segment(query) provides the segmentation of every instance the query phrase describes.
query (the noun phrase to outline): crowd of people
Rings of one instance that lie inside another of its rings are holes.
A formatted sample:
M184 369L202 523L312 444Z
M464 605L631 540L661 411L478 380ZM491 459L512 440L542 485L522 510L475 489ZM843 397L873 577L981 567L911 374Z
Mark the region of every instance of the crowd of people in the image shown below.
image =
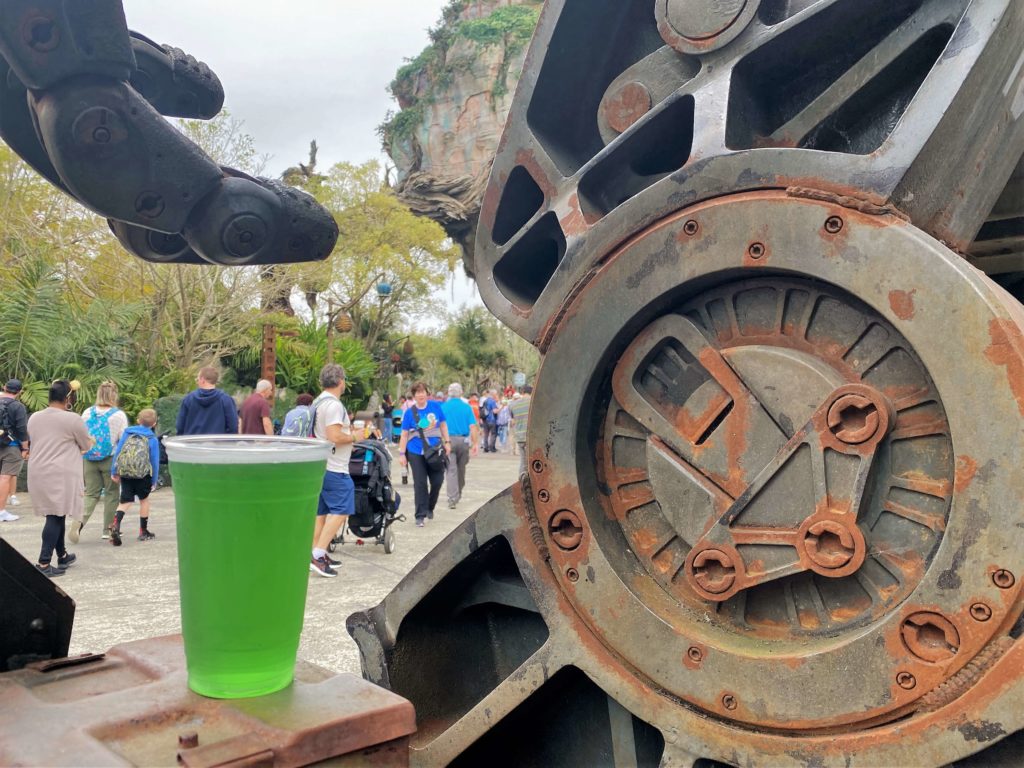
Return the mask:
M12 378L0 392L0 523L19 519L6 509L24 464L28 463L27 480L34 513L44 519L37 570L50 577L60 576L78 559L65 545L77 543L97 506L103 501L103 538L121 547L123 520L136 502L139 506L138 542L156 538L149 529L150 495L158 486L160 457L156 410L143 408L133 426L120 408L116 383L106 381L98 388L95 402L80 415L75 412L78 383L61 379L50 384L47 408L30 415L21 400L22 382ZM401 425L397 435L398 462L413 474L415 523L420 528L432 519L444 484L449 509L455 509L463 496L469 459L480 452L517 451L521 455L520 472L525 471L525 437L532 389L492 391L466 396L458 382L432 397L425 382L416 382L397 408ZM382 438L380 429L353 422L341 399L347 386L343 367L328 363L319 373L320 395L300 394L295 408L285 417L280 434L324 440L332 444L319 496L311 550L310 572L334 578L341 563L329 555L330 546L355 510L355 486L348 470L354 444L368 436ZM274 386L262 379L239 409L232 397L218 388L219 372L212 366L198 371L196 388L182 399L175 426L178 435L274 435L276 429L271 416ZM386 396L378 407L381 415L392 413L393 403Z

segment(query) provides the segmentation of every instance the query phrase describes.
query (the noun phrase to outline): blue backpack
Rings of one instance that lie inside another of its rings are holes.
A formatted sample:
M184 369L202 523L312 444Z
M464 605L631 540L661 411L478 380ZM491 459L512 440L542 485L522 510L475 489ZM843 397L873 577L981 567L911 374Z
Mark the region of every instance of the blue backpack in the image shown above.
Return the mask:
M297 406L287 413L281 432L281 436L306 437L312 436L314 412L312 406Z
M86 460L93 461L101 461L112 456L115 447L113 443L110 429L109 420L119 409L111 408L104 413L99 413L95 406L89 409L85 422L88 432L95 442L94 446L83 455Z

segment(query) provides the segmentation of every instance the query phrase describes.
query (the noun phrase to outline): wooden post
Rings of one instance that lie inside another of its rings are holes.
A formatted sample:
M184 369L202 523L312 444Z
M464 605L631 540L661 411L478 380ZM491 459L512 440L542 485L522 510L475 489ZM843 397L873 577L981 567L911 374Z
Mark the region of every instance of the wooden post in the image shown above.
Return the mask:
M261 361L261 378L269 381L274 385L276 376L276 341L277 331L275 326L268 324L263 326L263 339Z
M329 365L334 362L333 357L333 339L335 320L333 301L328 301L328 318L326 348L326 361Z

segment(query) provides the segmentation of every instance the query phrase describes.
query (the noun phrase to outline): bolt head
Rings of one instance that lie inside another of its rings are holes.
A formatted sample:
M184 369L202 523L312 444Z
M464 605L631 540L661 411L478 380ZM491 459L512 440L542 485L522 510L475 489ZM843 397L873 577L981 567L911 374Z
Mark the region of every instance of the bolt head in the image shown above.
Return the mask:
M983 603L975 603L970 608L970 614L976 621L983 622L987 621L991 618L992 614L991 608L987 605Z
M1013 573L1005 569L999 569L994 572L992 576L993 583L998 587L1002 589L1008 589L1014 586L1015 582L1015 577Z
M827 218L824 226L826 231L832 234L836 234L841 231L844 225L843 219L838 216L832 216Z
M752 259L759 259L765 254L765 246L761 243L757 242L751 244L748 249L748 253Z
M569 568L566 572L566 576L569 581L574 583L579 580L579 574L577 570L573 568Z
M684 233L691 236L695 235L699 230L699 225L697 221L692 219L685 222L683 228Z
M702 662L702 651L698 648L694 646L689 648L687 652L687 655L690 660L696 663Z
M738 702L734 696L730 694L725 694L722 698L722 705L728 710L734 710L738 707Z
M916 679L914 675L908 672L899 672L896 677L896 681L898 686L906 690L910 690L916 687Z

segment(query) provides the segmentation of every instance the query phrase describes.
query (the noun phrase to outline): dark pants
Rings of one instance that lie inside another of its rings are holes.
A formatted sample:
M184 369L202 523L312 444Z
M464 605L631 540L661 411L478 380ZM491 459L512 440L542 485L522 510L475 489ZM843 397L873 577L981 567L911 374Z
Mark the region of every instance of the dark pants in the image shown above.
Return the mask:
M496 423L490 423L485 421L483 425L484 439L484 452L495 452L498 427Z
M414 483L415 515L416 519L432 518L434 509L438 499L445 474L443 469L430 470L424 457L418 454L408 453L407 460L412 469Z
M47 515L42 533L42 546L38 563L45 565L50 564L55 549L60 557L66 553L65 538L65 532L66 516Z

